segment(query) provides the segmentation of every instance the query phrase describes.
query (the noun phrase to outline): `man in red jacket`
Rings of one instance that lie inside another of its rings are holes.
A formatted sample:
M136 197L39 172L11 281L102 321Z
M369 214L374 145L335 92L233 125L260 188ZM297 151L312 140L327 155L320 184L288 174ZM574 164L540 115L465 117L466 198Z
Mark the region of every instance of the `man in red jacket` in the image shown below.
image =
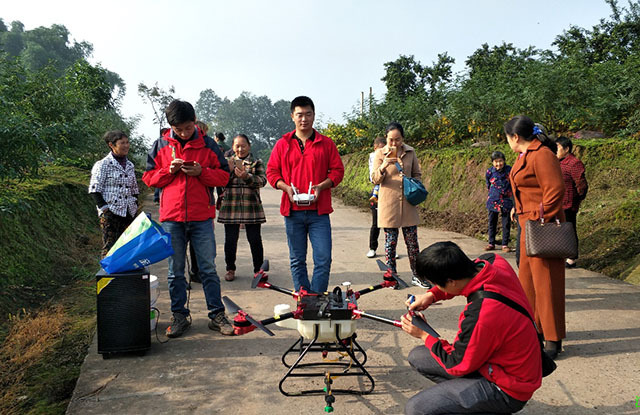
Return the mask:
M210 329L219 331L225 335L233 335L233 328L226 317L221 299L220 281L216 271L214 260L216 255L215 239L212 220L215 216L215 205L213 190L216 186L226 186L229 179L229 167L217 144L196 127L195 111L189 102L175 100L164 110L171 129L155 142L148 155L147 167L142 179L148 186L162 189L159 212L163 228L171 234L171 242L175 253L169 259L168 281L173 319L165 334L169 337L180 337L191 325L190 311L186 308L187 296L187 282L184 275L186 246L189 241L194 249L207 305Z
M424 345L418 346L411 351L408 358L409 362L416 370L437 384L412 397L405 406L406 414L510 413L519 411L541 385L542 373L541 350L534 324L527 316L501 301L491 298L472 299L477 291L496 293L514 302L531 316L532 310L516 275L506 260L499 255L486 254L472 262L457 245L451 242L440 242L432 245L421 252L417 259L416 267L419 278L432 283L434 287L408 305L413 310L424 310L432 303L462 295L468 298L468 303L459 318L459 329L453 344L430 335L413 325L406 315L402 317L403 330L411 335L424 341Z
M325 292L328 287L331 259L332 240L329 215L333 210L331 204L331 189L342 181L344 174L344 168L335 143L329 138L318 133L313 127L315 108L311 99L303 95L294 99L291 104L291 117L297 129L284 135L275 145L269 160L266 173L269 183L275 188L283 191L281 201L280 212L285 218L285 225L289 248L291 271L296 292L301 288L315 292ZM314 270L311 284L309 280L306 263L307 249L307 238L311 243L313 251ZM297 194L314 194L311 198Z

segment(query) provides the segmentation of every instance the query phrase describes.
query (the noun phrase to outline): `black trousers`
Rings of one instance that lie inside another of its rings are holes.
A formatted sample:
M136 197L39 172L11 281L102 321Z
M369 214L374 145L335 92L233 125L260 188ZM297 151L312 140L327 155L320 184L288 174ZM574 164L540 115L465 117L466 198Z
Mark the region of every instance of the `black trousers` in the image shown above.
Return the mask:
M572 223L577 243L578 242L577 225L577 212L570 210L564 210L566 221ZM568 259L574 260L578 258L578 256L574 257L576 258L570 258Z
M370 229L369 242L369 249L376 251L378 247L378 241L380 233L380 229L377 224L377 217L378 211L377 204L371 204L370 207L372 214L372 224Z
M261 224L245 224L246 235L249 243L252 256L253 266L253 272L255 273L259 271L263 262L263 255L264 257L261 235ZM225 224L225 243L224 247L225 253L226 270L236 270L236 264L237 243L239 238L240 224Z
M502 246L508 246L510 237L510 230L511 226L510 211L506 210L502 210L501 212L491 211L488 212L488 243L495 246L496 242L498 216L501 215L502 233Z
M437 384L422 391L410 398L405 407L405 413L409 415L446 414L466 414L471 413L482 414L511 413L516 412L523 408L527 402L514 399L485 378L478 374L474 374L462 377L455 377L448 374L435 360L426 346L422 345L413 349L408 356L409 363L421 374Z

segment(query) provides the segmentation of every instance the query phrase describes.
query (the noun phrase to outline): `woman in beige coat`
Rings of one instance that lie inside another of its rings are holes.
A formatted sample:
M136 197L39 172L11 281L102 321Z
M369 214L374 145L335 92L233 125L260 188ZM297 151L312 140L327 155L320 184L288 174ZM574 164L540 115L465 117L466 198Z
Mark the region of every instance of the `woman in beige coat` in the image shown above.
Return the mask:
M419 249L417 230L419 218L416 206L410 204L404 197L402 175L396 166L396 162L400 164L404 174L419 179L421 178L421 172L418 160L413 148L403 143L404 137L403 127L398 123L393 122L388 125L386 131L387 145L376 152L373 164L372 182L380 185L378 200L378 226L384 229L385 235L385 247L386 263L392 270L396 271L396 250L400 227L402 230L413 275L412 279L413 285L424 286L416 276L415 264Z

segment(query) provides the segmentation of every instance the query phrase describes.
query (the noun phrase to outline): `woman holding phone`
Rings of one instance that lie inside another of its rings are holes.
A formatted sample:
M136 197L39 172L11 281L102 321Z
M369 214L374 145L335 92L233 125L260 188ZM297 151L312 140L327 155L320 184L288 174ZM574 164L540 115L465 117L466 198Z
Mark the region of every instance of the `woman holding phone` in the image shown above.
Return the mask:
M399 164L404 174L417 179L421 179L421 171L418 159L413 148L403 142L404 138L404 131L401 124L393 122L386 127L386 135L387 145L377 150L375 154L371 176L372 182L380 185L378 200L378 226L384 229L385 235L385 247L386 263L392 270L396 272L396 251L400 227L402 230L413 275L412 284L431 289L417 277L415 265L419 249L417 233L417 226L419 222L417 207L409 203L404 196L403 189L403 176L395 164Z
M261 236L261 226L266 220L260 196L260 188L265 186L267 181L265 168L262 160L254 158L250 151L251 147L249 138L243 134L238 134L233 141L232 148L235 154L228 158L229 165L232 169L229 181L222 195L222 200L218 217L218 222L225 225L225 255L226 269L225 280L230 281L235 280L237 243L239 238L240 225L244 225L252 256L254 273L259 271L263 261L263 248Z

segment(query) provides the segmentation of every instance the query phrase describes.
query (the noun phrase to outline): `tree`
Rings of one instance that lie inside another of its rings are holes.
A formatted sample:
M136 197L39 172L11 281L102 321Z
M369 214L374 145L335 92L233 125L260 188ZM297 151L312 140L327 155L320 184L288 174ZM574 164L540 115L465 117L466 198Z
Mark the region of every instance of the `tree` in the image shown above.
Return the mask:
M172 85L167 90L161 89L156 81L155 86L149 87L143 83L138 83L138 94L144 99L148 101L152 108L154 115L154 121L158 126L159 130L162 129L165 124L164 113L165 108L174 100L173 94L175 94L175 89Z
M206 123L211 124L214 120L220 107L222 104L222 99L211 89L206 89L200 92L198 102L197 100L195 110L198 119Z

